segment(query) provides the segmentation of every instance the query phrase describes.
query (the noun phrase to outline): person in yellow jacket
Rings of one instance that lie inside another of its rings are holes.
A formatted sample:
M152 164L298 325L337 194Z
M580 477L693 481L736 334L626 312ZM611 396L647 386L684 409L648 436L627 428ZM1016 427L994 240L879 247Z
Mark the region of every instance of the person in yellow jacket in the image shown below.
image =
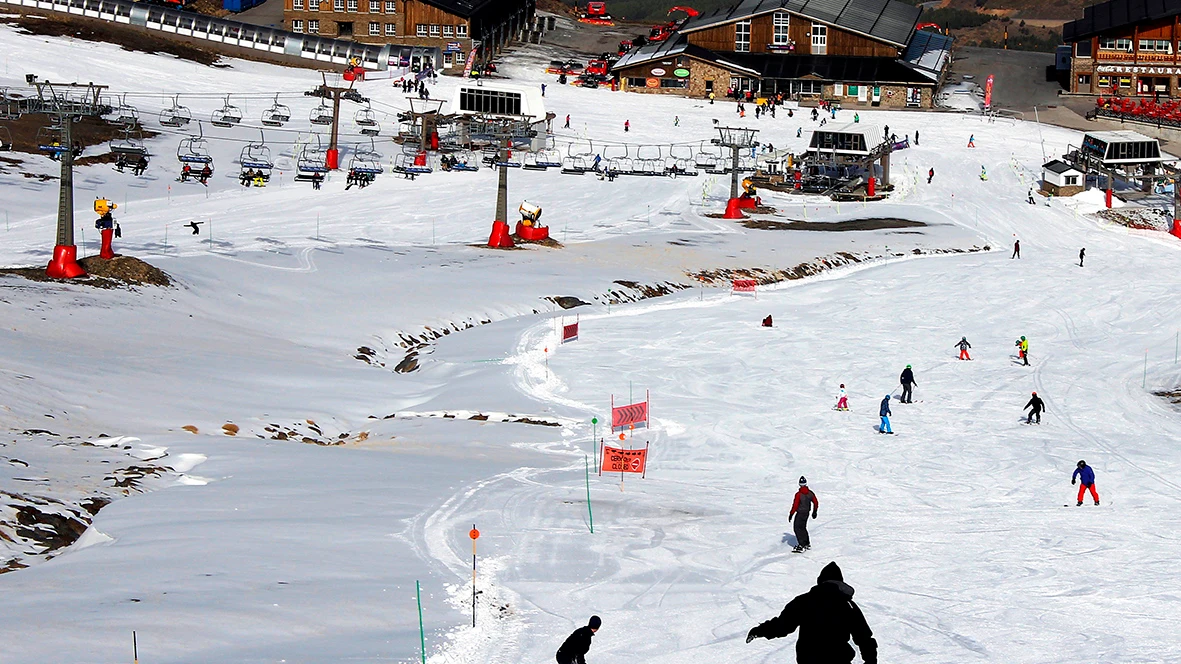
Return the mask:
M1025 336L1021 336L1015 345L1019 348L1019 357L1023 360L1024 366L1029 366L1028 353L1029 343Z

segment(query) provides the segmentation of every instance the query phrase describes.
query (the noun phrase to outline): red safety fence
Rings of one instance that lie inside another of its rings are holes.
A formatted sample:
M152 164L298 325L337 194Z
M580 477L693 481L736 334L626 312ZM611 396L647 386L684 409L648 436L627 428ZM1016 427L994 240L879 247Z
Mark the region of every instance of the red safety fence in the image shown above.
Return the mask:
M619 432L639 428L647 428L649 420L649 401L646 395L646 401L627 405L615 407L612 396L612 432Z
M758 282L754 279L732 279L732 293L757 293Z
M600 473L605 472L632 473L646 475L646 461L648 450L647 446L643 449L622 449L604 446L602 454L602 462Z
M561 342L564 343L570 342L578 340L579 330L579 322L577 321L571 324L565 324L562 328L562 337Z

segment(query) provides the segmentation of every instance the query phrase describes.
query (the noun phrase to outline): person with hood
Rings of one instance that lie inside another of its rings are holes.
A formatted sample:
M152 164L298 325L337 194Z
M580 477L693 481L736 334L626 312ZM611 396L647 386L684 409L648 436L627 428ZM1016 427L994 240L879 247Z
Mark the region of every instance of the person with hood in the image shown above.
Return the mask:
M1016 345L1019 350L1019 358L1023 360L1025 366L1029 366L1028 355L1029 342L1027 340L1025 336L1021 336L1019 340L1017 340Z
M967 350L972 347L967 340L965 335L955 346L959 348L960 351L959 360L972 360Z
M792 550L797 553L810 549L810 538L807 530L808 514L810 508L812 520L817 517L818 501L814 493L808 488L806 477L802 476L799 479L799 488L794 498L789 517L793 522L793 529L797 539L797 546Z
M881 424L879 430L880 433L887 434L893 434L892 430L890 426L889 417L892 413L889 404L891 396L888 393L881 402L880 409Z
M756 638L772 639L784 637L799 629L796 647L796 660L798 664L849 664L857 654L849 643L850 637L860 650L864 664L877 664L877 644L861 610L853 601L854 589L844 582L841 570L835 562L830 562L819 574L816 585L807 592L798 596L786 605L780 615L756 626L749 631L746 638L747 644Z
M563 643L556 653L557 664L585 664L585 655L590 649L592 638L601 626L601 619L596 615L592 615L587 625L576 629Z
M1077 506L1081 506L1086 491L1089 490L1097 507L1100 503L1095 484L1095 475L1093 469L1086 464L1085 460L1080 460L1072 476L1072 485L1076 484L1076 480L1081 480L1077 498Z
M907 364L900 376L900 381L903 389L900 398L900 403L912 403L912 387L918 384L914 379L911 365Z
M1029 401L1023 409L1031 409L1026 421L1027 424L1032 424L1035 418L1037 423L1040 425L1040 416L1044 409L1044 403L1038 396L1036 391L1034 391Z
M849 410L847 399L847 395L844 384L840 384L840 388L838 394L838 400L835 408L840 411L845 411Z

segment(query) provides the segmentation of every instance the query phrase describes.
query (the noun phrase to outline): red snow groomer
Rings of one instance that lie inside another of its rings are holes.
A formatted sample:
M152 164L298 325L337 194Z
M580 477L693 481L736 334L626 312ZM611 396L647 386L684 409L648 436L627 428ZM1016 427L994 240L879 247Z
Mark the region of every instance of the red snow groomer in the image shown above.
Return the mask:
M584 23L596 25L614 26L614 22L612 16L607 13L606 3L601 1L588 1L585 11L581 12L578 20Z
M599 76L608 76L609 74L610 64L607 59L590 59L583 73Z
M667 24L653 26L647 41L665 41L689 19L699 16L700 12L690 7L680 6L674 6L669 10L667 15L671 17L674 13L681 12L686 15L682 18L670 20Z

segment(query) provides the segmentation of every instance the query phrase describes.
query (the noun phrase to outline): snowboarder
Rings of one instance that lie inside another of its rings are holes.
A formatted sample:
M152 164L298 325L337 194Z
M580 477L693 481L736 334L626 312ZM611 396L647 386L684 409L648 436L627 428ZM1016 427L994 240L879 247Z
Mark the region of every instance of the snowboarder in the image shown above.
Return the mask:
M849 644L850 637L860 650L864 664L877 664L877 644L861 610L853 601L854 589L844 582L841 570L835 562L830 562L819 574L816 585L807 592L798 596L785 606L780 615L762 623L750 630L746 638L747 644L759 637L769 639L784 637L799 628L800 632L796 647L796 661L800 664L811 664L816 662L837 663L851 663L856 653Z
M134 165L133 171L133 175L138 176L142 176L146 169L148 165L148 161L145 157L141 155Z
M848 406L847 395L844 384L840 384L840 388L838 394L838 400L836 406L836 410L843 411L847 411L849 410Z
M859 123L860 119L859 115L860 114L855 112L853 123Z
M792 552L800 553L810 548L810 539L807 530L809 503L811 503L811 518L816 519L818 507L818 500L813 492L809 488L805 477L801 476L799 480L799 488L794 498L789 518L793 523L793 529L797 539L797 543Z
M629 132L630 130L630 120L625 120L624 127L625 133Z
M929 169L928 176L928 184L931 184L933 177L935 173L933 167Z
M762 320L762 327L773 327L773 320L771 315L769 315Z
M1031 409L1026 420L1026 424L1032 424L1036 417L1036 421L1040 426L1040 416L1045 407L1044 402L1038 396L1036 391L1034 391L1029 401L1022 410Z
M596 615L592 615L586 626L578 628L565 640L556 653L556 660L558 664L585 664L585 655L589 651L593 637L600 627L601 619Z
M892 414L889 403L891 397L888 393L881 402L879 415L881 419L881 424L879 429L879 433L886 434L893 434L892 430L890 426L889 417Z
M982 181L986 181L988 180L988 176L984 165L981 166L981 171L979 176Z
M1020 259L1020 244L1019 239L1015 239L1013 253L1010 259Z
M1025 336L1021 336L1019 340L1016 343L1019 350L1019 358L1023 360L1023 366L1029 366L1028 353L1029 344Z
M679 116L674 116L674 127L679 127Z
M204 222L191 221L190 223L184 225L184 226L192 229L192 235L200 235L200 225L204 223Z
M802 127L798 127L800 128L797 128L797 138L801 138L802 136Z
M1096 506L1100 504L1099 498L1095 486L1095 475L1093 469L1086 464L1085 460L1080 460L1072 476L1072 485L1076 484L1076 480L1081 480L1077 498L1077 507L1082 505L1085 492L1089 490Z
M903 388L900 398L900 403L912 403L912 389L917 383L914 379L911 365L909 363L900 375L900 382Z
M954 346L958 347L960 351L959 360L972 360L967 350L972 347L965 337L961 337L961 341Z
M1083 267L1085 256L1085 247L1080 249L1079 256L1080 264L1079 262L1080 267Z
M969 139L968 142L967 147L970 148L974 148L976 147L974 143L974 134L972 134Z
M565 123L564 128L569 130L570 126L571 116L567 114L565 119Z

